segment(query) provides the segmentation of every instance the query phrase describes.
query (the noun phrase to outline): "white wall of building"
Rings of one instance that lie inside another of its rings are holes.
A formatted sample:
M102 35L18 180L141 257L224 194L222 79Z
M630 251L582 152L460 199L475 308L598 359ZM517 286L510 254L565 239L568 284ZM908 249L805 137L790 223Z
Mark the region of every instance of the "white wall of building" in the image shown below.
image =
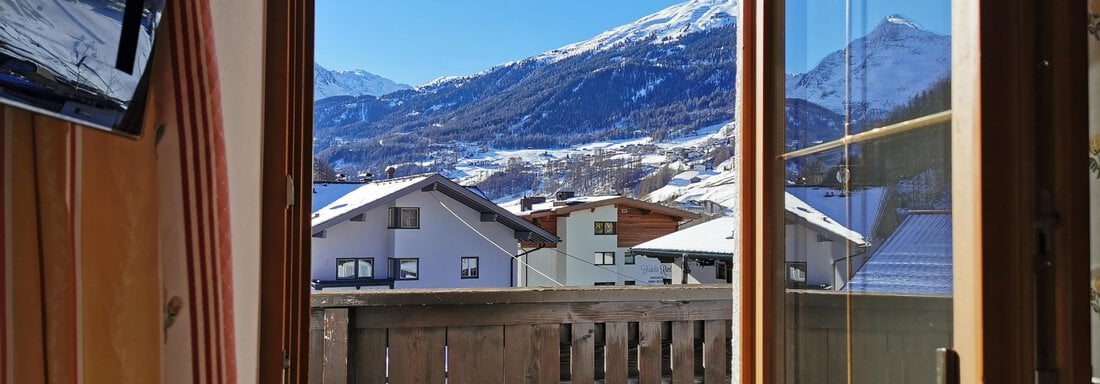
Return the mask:
M394 288L452 288L475 287L509 287L514 279L511 258L518 250L513 230L497 222L481 222L479 212L438 192L431 193L417 191L398 198L393 205L377 207L365 213L364 222L348 221L339 223L327 229L325 238L313 238L312 279L336 280L336 258L361 257L375 257L375 279L389 278L389 258L419 258L419 278L415 280L398 280ZM420 229L388 229L388 209L392 207L415 207L420 209ZM461 279L460 262L462 257L479 257L479 279ZM456 213L461 220L441 205L440 200ZM472 230L463 221L477 230Z
M530 267L520 266L520 273L527 277L526 286L555 286L553 282L530 269L536 269L550 276L564 285L577 286L591 286L598 282L608 282L623 286L627 280L634 281L636 285L661 284L663 278L669 277L660 272L662 267L658 260L645 257L636 257L633 265L625 265L627 248L618 247L617 235L595 235L594 230L594 223L598 221L618 222L618 211L612 204L590 210L573 211L567 216L558 218L558 236L562 239L557 248L546 248L531 253L526 259ZM615 252L615 263L611 265L594 266L596 252Z
M830 286L834 289L842 288L850 274L846 273L847 263L844 258L850 255L863 253L863 256L852 258L852 269L857 270L866 259L865 250L857 247L848 248L848 242L839 238L831 237L832 241L820 241L819 235L825 235L810 227L800 224L787 224L786 229L786 261L795 261L806 262L807 271L806 288L813 288Z

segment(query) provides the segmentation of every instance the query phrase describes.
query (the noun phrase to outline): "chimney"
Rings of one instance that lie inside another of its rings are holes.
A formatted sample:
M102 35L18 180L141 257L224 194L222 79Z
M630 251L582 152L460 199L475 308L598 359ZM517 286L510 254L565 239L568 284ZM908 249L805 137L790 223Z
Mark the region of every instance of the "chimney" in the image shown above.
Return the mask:
M391 179L394 178L394 175L397 169L393 166L388 166L385 171L387 175L387 179Z
M373 178L373 174L368 172L362 171L360 171L358 177L359 177L359 181L366 183L367 183L371 182Z
M533 209L533 204L543 203L546 201L546 197L524 197L520 199L521 212L529 211Z
M575 197L575 192L571 191L560 191L556 193L555 200L561 201L573 198Z

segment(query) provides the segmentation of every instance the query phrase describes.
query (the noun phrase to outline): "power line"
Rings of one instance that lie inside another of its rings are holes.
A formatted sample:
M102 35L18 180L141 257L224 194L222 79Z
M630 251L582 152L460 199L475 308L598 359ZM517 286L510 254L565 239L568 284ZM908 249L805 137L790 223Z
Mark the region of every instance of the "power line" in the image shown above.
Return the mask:
M565 286L565 285L527 263L521 260L515 255L494 242L485 235L483 234L461 217L441 200L430 190L429 194L457 219L485 240L500 250L514 260L529 268L535 270L535 272L559 286Z

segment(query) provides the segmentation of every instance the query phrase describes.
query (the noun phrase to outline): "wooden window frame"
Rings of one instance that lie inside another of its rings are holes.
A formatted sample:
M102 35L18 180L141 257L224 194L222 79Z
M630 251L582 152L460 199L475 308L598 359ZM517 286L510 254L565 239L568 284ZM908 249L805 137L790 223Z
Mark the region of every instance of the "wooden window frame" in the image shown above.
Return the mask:
M954 348L960 355L961 382L1026 383L1050 371L1050 382L1073 383L1089 381L1088 268L1088 206L1086 168L1081 158L1087 138L1087 98L1085 87L1084 0L1048 3L1044 1L953 0L952 5L952 175L954 274ZM783 100L784 52L771 41L784 38L782 1L742 0L739 35L743 79L739 97L741 192L741 250L740 369L742 383L784 382L783 297L783 224L782 199L781 168L783 109L775 100ZM1049 267L1036 272L1036 224L1049 223L1049 231L1044 234L1051 252ZM1004 20L1012 20L1012 28L1004 28Z

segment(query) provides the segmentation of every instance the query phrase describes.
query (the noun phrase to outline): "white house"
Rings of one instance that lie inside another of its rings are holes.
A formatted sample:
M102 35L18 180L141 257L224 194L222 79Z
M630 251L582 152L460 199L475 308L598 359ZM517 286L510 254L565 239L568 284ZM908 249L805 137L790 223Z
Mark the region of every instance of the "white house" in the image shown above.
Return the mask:
M318 210L312 216L312 279L314 288L382 286L408 288L511 287L517 283L515 256L518 252L518 240L550 246L559 242L557 237L446 178L436 173L366 183Z
M733 256L738 244L732 235L735 229L736 219L728 216L713 219L631 247L630 252L635 255L648 257L660 260L671 273L673 284L706 284L727 283L731 281L731 266Z
M847 227L790 193L785 193L786 277L788 288L840 289L863 264L870 255L868 251L870 244L862 234Z
M666 284L671 278L669 271L656 260L627 254L629 247L675 231L683 221L700 218L697 214L656 204L620 196L575 197L569 192L559 192L553 201L542 198L527 198L505 207L560 238L559 244L539 244L524 242L520 245L525 251L520 276L520 286L585 285L635 285Z
M792 288L841 289L870 256L867 249L870 245L861 234L842 225L790 193L785 193L786 286ZM704 223L689 227L632 247L631 253L658 259L671 269L673 283L697 284L722 283L729 282L731 278L729 272L736 244L731 235L735 230L735 219L731 217L721 217Z

